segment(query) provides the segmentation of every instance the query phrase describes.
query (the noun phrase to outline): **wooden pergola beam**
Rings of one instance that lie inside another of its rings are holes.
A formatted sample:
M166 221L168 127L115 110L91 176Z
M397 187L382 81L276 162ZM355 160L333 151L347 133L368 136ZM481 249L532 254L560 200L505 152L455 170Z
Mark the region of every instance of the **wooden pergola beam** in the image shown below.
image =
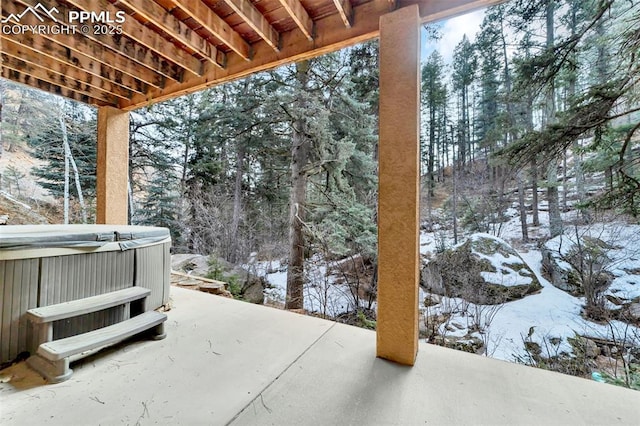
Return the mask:
M177 47L149 28L143 25L135 19L130 18L125 20L121 25L122 31L125 35L156 54L164 58L168 61L178 66L183 68L197 76L201 76L203 73L202 63L196 58L187 52ZM114 17L119 10L110 3L105 0L99 0L97 5L91 4L96 7L101 11L107 12ZM80 10L85 10L87 6L85 1L75 0L64 0L69 4ZM109 41L113 37L102 37L94 37L95 41L109 47ZM61 4L59 10L66 9ZM93 33L89 30L88 36Z
M193 53L198 53L209 62L222 68L225 62L224 53L218 50L185 24L166 11L163 7L149 0L119 0L114 4L118 6L122 5L163 31L181 43Z
M102 101L64 87L62 87L26 74L20 71L11 69L3 64L1 68L1 76L6 79L32 87L35 87L41 90L86 104L100 106L111 105Z
M311 58L379 37L379 18L389 12L389 2L385 0L374 0L353 8L354 16L354 26L347 28L338 13L315 21L317 37L310 42L302 32L292 31L280 34L280 52L276 52L265 42L261 41L252 45L253 51L252 61L248 62L234 55L229 55L227 66L224 70L213 68L207 68L203 77L198 78L188 77L181 83L168 82L163 90L154 90L146 97L134 96L130 105L123 107L127 109L134 109L149 105L149 102L158 102L244 77L254 73L271 69L287 64ZM421 8L421 24L448 18L447 13L458 14L475 10L487 6L502 3L506 0L450 0L457 3L455 8L449 10L447 1L438 1Z
M2 38L2 53L18 60L24 61L34 66L43 68L57 74L66 81L71 80L77 82L81 82L87 85L85 89L86 93L91 96L91 91L96 91L96 94L101 93L107 96L112 95L124 100L128 100L133 96L133 92L129 89L118 86L109 80L89 73L75 66L49 57L50 61L46 61L47 67L43 67L42 54L37 51L25 46L19 44L10 39ZM89 87L94 88L89 91Z
M260 12L253 5L249 0L225 0L226 3L269 45L275 50L279 52L279 34Z
M204 3L200 0L187 0L183 1L174 1L174 5L191 16L196 22L239 55L245 60L250 60L250 47L248 43L220 17L216 14Z
M454 17L479 9L503 3L508 0L431 0L418 2L422 23L426 23L438 21Z
M10 40L2 35L2 43L9 41L18 44L24 48L35 51L40 55L39 62L46 65L49 61L57 61L83 70L93 75L144 96L149 90L148 84L121 71L112 68L101 62L99 62L88 56L77 52L59 44L45 37L34 37L33 34L25 32L19 35L12 35Z
M174 65L152 59L148 57L149 51L124 37L117 40L110 37L103 39L103 43L98 43L86 37L77 37L71 34L49 34L45 33L32 38L38 39L46 38L104 64L118 69L130 75L138 78L151 86L162 88L165 84L165 77L170 76L177 82L181 81L183 70ZM4 18L12 13L17 14L22 11L15 7L17 3L26 4L20 0L10 2L2 1L2 13ZM21 22L26 25L40 25L39 21L32 14L27 14L22 17ZM142 64L152 64L154 71L134 65L133 59ZM44 0L40 2L47 7L52 7L55 3ZM123 54L117 54L109 49L104 49L105 44ZM10 37L19 39L27 35L25 33Z
M350 0L333 0L337 10L344 23L347 28L351 28L352 24L353 16L353 10L351 5Z
M313 22L299 0L279 0L284 9L285 9L308 40L313 40Z
M33 63L28 62L20 58L14 57L3 51L1 55L2 63L2 67L11 69L19 73L25 73L34 78L51 84L60 88L65 88L87 96L97 100L106 105L119 106L118 99L115 95L108 92L97 89L89 85L85 82L53 71Z

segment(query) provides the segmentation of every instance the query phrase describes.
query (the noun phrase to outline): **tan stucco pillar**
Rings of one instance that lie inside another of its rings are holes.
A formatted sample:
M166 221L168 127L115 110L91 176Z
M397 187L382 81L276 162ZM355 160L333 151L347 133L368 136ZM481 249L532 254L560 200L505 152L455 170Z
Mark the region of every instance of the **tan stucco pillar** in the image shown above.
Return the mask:
M109 107L100 107L98 111L97 142L97 200L96 223L103 224L128 224L128 161L129 139L129 112Z
M419 92L420 22L418 6L412 5L383 16L380 23L380 48L379 175L378 249L378 302L377 325L377 356L406 365L413 365L417 354L418 340L419 227Z

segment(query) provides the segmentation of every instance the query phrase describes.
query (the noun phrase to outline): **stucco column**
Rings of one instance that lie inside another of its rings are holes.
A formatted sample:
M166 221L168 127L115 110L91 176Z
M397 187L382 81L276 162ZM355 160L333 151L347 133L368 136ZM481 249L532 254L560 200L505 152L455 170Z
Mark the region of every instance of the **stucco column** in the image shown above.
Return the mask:
M100 107L98 111L97 142L97 200L96 223L103 224L128 224L128 162L129 140L129 112L109 107Z
M414 365L418 347L419 230L419 162L420 22L418 6L412 5L381 17L380 28L379 56L380 64L379 161L378 252L377 356L406 365Z

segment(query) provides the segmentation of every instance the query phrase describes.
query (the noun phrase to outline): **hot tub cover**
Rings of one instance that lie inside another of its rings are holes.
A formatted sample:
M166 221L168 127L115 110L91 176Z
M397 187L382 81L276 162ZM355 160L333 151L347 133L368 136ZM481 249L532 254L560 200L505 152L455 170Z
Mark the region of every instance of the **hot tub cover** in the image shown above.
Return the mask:
M13 249L51 248L97 248L116 241L122 251L162 241L170 237L168 228L119 225L13 225L11 226L0 226L0 250Z

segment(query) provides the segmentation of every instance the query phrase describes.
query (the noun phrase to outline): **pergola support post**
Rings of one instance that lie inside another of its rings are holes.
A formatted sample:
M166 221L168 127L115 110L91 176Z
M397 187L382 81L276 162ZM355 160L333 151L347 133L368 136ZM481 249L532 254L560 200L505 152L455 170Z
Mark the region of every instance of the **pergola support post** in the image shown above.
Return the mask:
M128 224L128 192L129 122L129 112L110 107L100 107L98 111L97 138L97 168L96 172L97 188L96 224Z
M379 193L378 216L378 298L377 327L377 356L402 364L411 365L415 363L418 347L418 294L419 272L419 178L420 52L420 19L418 5L411 5L381 17L379 49L380 72L379 125Z

